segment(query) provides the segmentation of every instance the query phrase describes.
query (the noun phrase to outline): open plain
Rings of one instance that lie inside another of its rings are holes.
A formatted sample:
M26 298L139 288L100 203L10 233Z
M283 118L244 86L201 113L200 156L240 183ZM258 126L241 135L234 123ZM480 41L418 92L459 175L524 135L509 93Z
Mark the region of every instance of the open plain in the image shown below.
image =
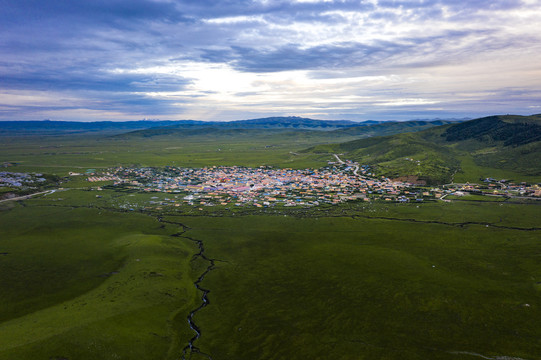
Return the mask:
M377 179L368 166L361 175L358 163L348 162L348 153L337 155L302 151L315 143L313 138L269 136L264 143L244 136L209 138L129 138L93 135L6 138L0 151L6 170L29 184L2 188L5 200L0 205L0 299L0 359L331 359L540 359L541 280L540 202L534 195L535 183L529 182L515 188L493 181L458 192L459 186L409 184L403 188L367 187L361 197L352 196L365 185L354 182L346 186L345 179ZM229 183L236 192L220 196L218 188L226 190ZM307 184L313 184L321 191L316 199ZM333 177L343 184L344 188L332 188ZM121 167L126 175L121 179L113 170ZM37 195L8 198L7 193Z

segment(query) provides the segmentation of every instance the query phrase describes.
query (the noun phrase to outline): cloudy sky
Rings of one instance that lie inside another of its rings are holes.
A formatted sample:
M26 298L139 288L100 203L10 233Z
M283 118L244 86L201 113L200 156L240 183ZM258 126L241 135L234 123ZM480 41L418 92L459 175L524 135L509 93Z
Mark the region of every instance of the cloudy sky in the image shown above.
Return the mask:
M541 113L541 0L250 0L0 0L0 120L52 119L57 120L133 120L145 118L174 119L225 120L288 115L327 119L369 120L468 117L505 113L522 114Z

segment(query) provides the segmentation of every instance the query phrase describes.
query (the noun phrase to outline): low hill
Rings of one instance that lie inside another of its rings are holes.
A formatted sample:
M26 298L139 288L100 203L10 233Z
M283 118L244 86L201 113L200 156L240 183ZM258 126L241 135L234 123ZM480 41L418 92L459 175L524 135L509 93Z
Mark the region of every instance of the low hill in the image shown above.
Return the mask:
M343 143L314 146L304 152L323 153L344 153L346 158L375 166L377 173L390 177L413 176L430 183L444 183L454 180L454 175L463 180L477 181L480 176L493 177L519 178L541 180L541 115L523 116L511 115L480 118L456 124L448 124L413 133L406 133L382 137L356 140Z
M269 136L278 135L292 137L299 136L312 138L317 141L330 142L342 139L362 138L394 134L413 131L418 131L451 122L439 120L431 122L427 121L381 122L356 123L345 121L328 121L289 117L281 118L269 118L230 122L207 122L203 124L178 124L133 131L117 135L117 138L168 136L190 137L197 136L215 137L248 136Z
M177 137L181 138L192 137L204 137L210 139L214 138L233 137L252 137L271 136L277 134L281 134L295 132L298 131L286 128L265 128L261 129L257 128L236 128L224 127L216 125L212 125L210 126L184 127L161 127L132 131L127 133L115 135L114 138L125 139L136 138L171 137ZM310 133L313 131L305 130L298 130L299 133Z
M337 137L357 136L362 137L392 134L411 130L415 131L436 125L440 121L412 121L406 122L384 121L372 121L357 122L346 120L320 120L298 117L269 117L256 119L229 121L168 120L114 121L81 122L73 121L52 121L48 120L36 121L0 121L0 136L19 136L81 134L97 134L108 135L129 134L128 136L144 137L180 133L184 136L202 133L201 129L208 128L209 132L218 131L212 129L279 129L325 131L329 132L338 131L331 135Z
M257 119L229 121L168 120L115 121L80 122L74 121L52 121L48 120L36 121L0 121L0 136L52 135L104 133L117 134L159 128L165 129L154 133L165 133L167 129L174 131L180 129L198 129L210 127L224 129L293 129L332 130L355 126L370 125L374 122L364 123L342 120L319 120L297 117L269 117Z
M270 117L257 119L243 120L227 122L214 122L213 125L217 125L228 128L230 127L235 128L257 128L261 129L272 128L309 129L328 130L339 128L343 128L353 126L357 126L362 123L346 120L317 120L306 118L291 116L293 117Z
M219 130L236 129L256 129L263 130L268 129L279 130L283 129L296 130L315 130L319 131L324 130L326 131L357 126L362 126L362 123L344 120L319 120L297 117L270 117L265 118L231 121L214 121L192 122L177 122L163 126L155 127L146 134L141 130L133 135L140 135L145 136L153 134L174 134L176 133L189 134L189 129L200 129L207 128L211 133L213 129Z
M447 124L457 123L456 122L443 120L427 121L415 120L417 121L404 121L400 122L396 121L390 121L367 125L349 127L347 128L335 130L331 132L336 135L349 135L363 137L381 136L398 134L400 133L421 131L430 128Z
M423 138L419 133L404 133L396 135L363 139L337 144L316 146L307 150L307 152L322 153L343 153L345 158L373 166L378 175L383 175L393 178L405 176L413 176L424 182L433 183L445 183L459 167L459 162L453 156L453 151L444 146Z
M167 120L161 121L148 120L134 121L106 121L88 122L66 121L57 121L44 120L40 121L0 121L0 136L12 136L53 135L105 133L112 134L151 128L167 126L180 123L185 124L185 126L199 126L205 122L192 120L172 121Z
M483 143L495 144L501 142L506 146L517 146L541 140L541 115L533 115L528 117L507 115L505 116L491 116L459 124L448 129L443 135L449 142L473 139Z

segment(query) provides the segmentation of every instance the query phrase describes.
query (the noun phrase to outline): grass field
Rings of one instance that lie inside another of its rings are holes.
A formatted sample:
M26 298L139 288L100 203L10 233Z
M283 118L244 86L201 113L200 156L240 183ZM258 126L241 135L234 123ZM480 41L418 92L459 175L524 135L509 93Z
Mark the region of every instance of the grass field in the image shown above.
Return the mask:
M278 136L259 138L224 138L210 139L203 137L182 138L176 137L121 139L99 136L70 137L66 136L50 137L43 138L2 138L3 143L0 147L0 163L7 162L18 163L10 171L55 173L59 175L67 175L69 171L83 171L87 169L97 169L123 165L162 166L169 165L189 167L199 167L219 165L230 165L253 166L267 165L300 168L324 166L331 157L296 153L311 144L311 139L282 138Z
M0 265L2 306L0 315L0 359L132 359L179 359L192 334L185 316L199 305L201 295L192 284L208 264L192 259L197 250L192 240L202 240L208 257L216 260L216 267L204 278L202 286L210 291L210 304L193 316L202 336L194 344L214 359L384 359L470 359L466 352L492 357L507 356L534 360L541 351L538 341L541 331L536 320L541 314L541 252L537 203L521 204L479 201L431 202L420 204L351 203L322 209L294 210L252 217L247 210L196 217L184 208L165 211L127 212L127 207L145 204L153 194L118 193L111 191L92 192L73 189L29 200L0 212L2 232ZM189 226L184 236L172 237L183 225ZM206 358L195 353L191 359ZM165 216L161 223L155 219Z
M120 214L97 210L34 206L30 200L27 207L18 207L0 213L0 222L3 234L0 243L0 300L0 359L89 359L168 358L175 359L192 334L184 320L198 297L192 284L194 276L190 260L196 249L191 242L167 236L178 231L178 227L164 226L149 216Z
M479 179L484 179L488 177L492 177L498 179L505 179L517 181L530 181L534 183L539 181L541 177L521 174L520 175L513 171L491 167L485 167L475 163L474 159L470 156L464 156L460 157L462 171L455 173L454 181L458 183L463 183L468 181L473 182L479 181Z
M193 228L189 233L205 241L210 256L227 261L208 276L203 285L212 290L210 296L211 304L195 318L203 330L200 347L216 359L475 359L466 352L475 353L492 358L507 356L511 358L539 359L541 330L537 320L541 314L540 262L541 246L538 232L488 228L478 225L459 227L437 224L423 224L401 221L336 218L302 219L287 217L244 217L239 219L225 218L210 220L202 218L180 219Z
M139 193L134 190L89 190L107 183L89 183L82 177L70 177L63 190L26 200L0 203L0 360L25 359L182 359L208 359L203 355L185 349L194 334L187 321L188 314L200 306L202 293L193 285L214 259L214 265L199 285L208 290L209 305L194 313L194 320L202 334L193 344L214 360L271 359L471 359L528 360L541 359L541 283L540 202L470 195L452 198L453 202L433 201L406 204L358 201L332 206L282 208L214 207L155 205L183 194ZM276 138L211 140L170 138L129 140L90 136L84 137L49 137L45 139L19 138L1 142L0 161L19 163L8 171L33 171L61 175L123 164L151 166L269 165L302 168L323 166L333 155L300 153L313 139ZM489 174L472 162L461 159L468 175L507 177L508 172ZM198 240L204 247L204 256L199 255ZM465 180L457 173L454 181Z

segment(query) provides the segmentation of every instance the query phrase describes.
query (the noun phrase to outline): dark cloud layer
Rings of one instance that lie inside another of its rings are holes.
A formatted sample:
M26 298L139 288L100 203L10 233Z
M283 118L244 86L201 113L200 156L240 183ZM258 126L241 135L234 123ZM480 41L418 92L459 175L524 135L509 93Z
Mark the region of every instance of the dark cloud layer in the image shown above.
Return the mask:
M459 64L467 58L511 47L522 49L540 43L538 35L507 32L492 21L492 14L499 11L524 10L529 5L519 0L483 0L468 2L445 0L384 0L376 1L352 0L315 2L231 0L218 1L212 0L54 0L0 0L0 91L27 91L68 92L89 100L93 107L130 114L151 113L182 113L181 101L172 101L142 95L151 92L183 92L195 83L190 72L143 72L134 70L191 62L223 64L244 73L272 73L291 70L336 71L371 69L422 68L445 64ZM14 107L23 112L31 108L33 104L9 104L0 100L0 104L11 112ZM398 24L420 24L415 32ZM317 34L310 34L305 28L317 27ZM199 96L192 91L182 98ZM447 24L440 28L433 24Z
M380 40L370 43L347 42L322 45L302 49L298 44L290 44L276 48L251 48L235 46L225 49L216 50L210 49L202 51L201 58L213 62L227 62L239 70L249 72L271 72L293 70L338 69L356 67L372 67L374 63L379 67L386 63L390 66L416 66L421 57L423 61L423 66L437 65L455 60L451 54L447 54L443 60L437 55L445 51L445 44L466 38L489 34L491 31L448 31L436 36L427 36L415 38L399 39L393 42ZM480 52L498 45L493 41L487 41L483 44L476 44L475 49ZM515 42L505 41L506 46Z
M93 91L100 91L100 90L124 93L128 92L180 91L188 82L177 77L162 75L130 74L111 74L97 70L85 72L80 69L63 69L36 69L16 74L5 74L2 79L2 87L5 89L12 89L19 90L30 89L43 91L52 89L74 91L84 90Z

